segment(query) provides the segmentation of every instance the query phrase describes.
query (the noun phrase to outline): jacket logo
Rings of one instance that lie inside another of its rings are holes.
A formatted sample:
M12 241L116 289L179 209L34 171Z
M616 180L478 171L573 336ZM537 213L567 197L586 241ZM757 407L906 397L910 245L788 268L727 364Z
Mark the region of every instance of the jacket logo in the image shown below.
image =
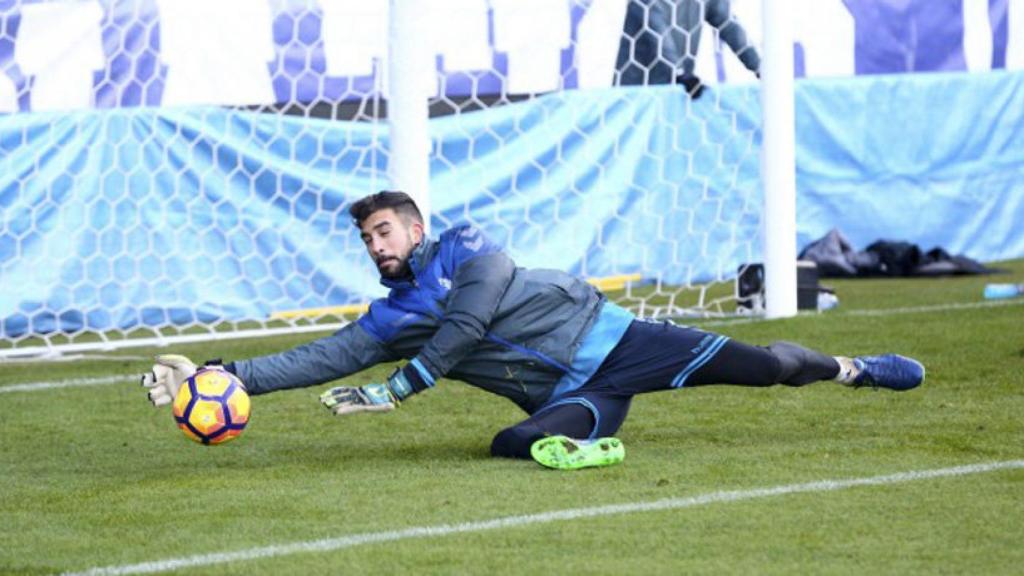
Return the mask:
M446 290L450 290L452 286L452 283L450 279L445 277L440 277L438 280L439 285Z
M462 245L471 251L475 252L480 250L484 243L484 239L476 228L467 228L460 233L460 235L463 239Z
M691 353L696 354L700 353L711 341L714 337L713 335L709 334L702 338L697 346L691 349Z
M398 318L394 320L389 323L392 327L399 328L408 323L414 320L417 316L417 314L411 312L407 312Z

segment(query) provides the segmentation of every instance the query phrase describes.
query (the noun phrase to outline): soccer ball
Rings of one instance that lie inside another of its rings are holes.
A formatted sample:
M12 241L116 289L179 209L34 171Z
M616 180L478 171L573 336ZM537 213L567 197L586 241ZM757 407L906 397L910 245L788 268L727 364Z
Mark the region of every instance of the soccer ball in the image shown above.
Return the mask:
M251 409L250 399L238 377L218 366L202 367L181 385L172 406L175 421L186 436L195 441L207 445L227 442L239 436L247 425Z

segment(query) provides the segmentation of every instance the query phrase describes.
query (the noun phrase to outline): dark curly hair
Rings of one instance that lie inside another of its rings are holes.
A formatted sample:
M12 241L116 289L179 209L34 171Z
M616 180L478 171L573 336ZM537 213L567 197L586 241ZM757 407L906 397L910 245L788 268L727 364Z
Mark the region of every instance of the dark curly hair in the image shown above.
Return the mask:
M423 223L423 217L413 199L406 193L399 191L381 191L361 198L349 208L349 212L353 219L356 226L361 228L362 222L378 211L385 209L393 209L398 216L405 218L411 218L418 222Z

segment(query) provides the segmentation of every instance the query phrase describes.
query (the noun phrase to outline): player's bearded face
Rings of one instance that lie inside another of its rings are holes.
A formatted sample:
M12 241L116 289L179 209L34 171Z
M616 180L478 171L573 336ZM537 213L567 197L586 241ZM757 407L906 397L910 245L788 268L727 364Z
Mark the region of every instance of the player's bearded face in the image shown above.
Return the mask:
M412 252L423 239L423 225L413 219L402 217L389 208L377 211L363 221L361 227L361 236L370 256L373 260L383 278L396 279L409 275L409 259Z

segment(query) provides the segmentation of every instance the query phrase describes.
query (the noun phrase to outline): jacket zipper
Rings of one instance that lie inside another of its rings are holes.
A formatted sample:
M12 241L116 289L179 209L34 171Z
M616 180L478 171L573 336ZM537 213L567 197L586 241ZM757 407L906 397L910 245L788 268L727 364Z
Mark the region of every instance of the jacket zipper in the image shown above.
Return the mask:
M565 372L569 372L570 368L548 356L538 351L519 345L488 332L485 334L484 339L501 345L537 360L544 364Z

